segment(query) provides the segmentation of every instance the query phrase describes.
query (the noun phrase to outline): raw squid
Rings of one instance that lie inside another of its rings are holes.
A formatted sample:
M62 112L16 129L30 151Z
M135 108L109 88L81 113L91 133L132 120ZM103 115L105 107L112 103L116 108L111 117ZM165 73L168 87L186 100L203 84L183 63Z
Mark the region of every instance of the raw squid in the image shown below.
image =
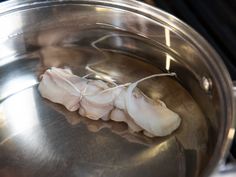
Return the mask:
M125 102L127 111L130 116L134 121L137 124L145 130L145 135L150 136L164 136L168 135L174 131L180 124L181 120L179 116L174 112L167 108L165 104L162 102L156 102L147 97L140 93L141 92L135 94L133 93L138 83L146 79L150 78L151 77L147 77L132 84L128 87L125 98ZM154 77L156 76L151 76Z
M120 110L119 108L114 108L116 109L113 109L110 116L111 120L118 122L125 122L128 126L131 132L139 132L143 130L141 127L136 124L124 110Z
M111 87L105 82L101 80L92 80L74 75L69 69L50 68L42 75L42 79L39 85L39 91L42 97L49 99L50 101L64 105L69 111L78 111L79 114L90 119L95 120L101 119L106 121L111 120L118 122L125 122L133 133L143 131L144 135L151 137L158 136L167 136L180 126L181 119L176 113L167 108L165 104L161 101L154 101L143 94L137 87L138 83L150 78L160 76L169 76L174 74L158 74L147 77L133 83L129 83L112 87Z
M113 102L114 98L111 92L103 92L102 94L102 91L109 88L105 82L99 80L95 80L93 81L88 82L86 91L81 101L81 106L79 111L80 115L87 117L91 119L96 120L100 119L100 118L104 120L109 120L109 114L110 112L113 108Z
M48 69L42 76L42 79L40 83L38 88L40 93L42 97L49 99L50 101L64 105L69 111L73 111L77 110L80 106L79 102L80 102L81 97L81 93L80 89L75 86L70 80L74 80L77 84L78 85L82 85L83 83L79 77L75 79L70 71L70 70L54 68L50 68L52 69Z

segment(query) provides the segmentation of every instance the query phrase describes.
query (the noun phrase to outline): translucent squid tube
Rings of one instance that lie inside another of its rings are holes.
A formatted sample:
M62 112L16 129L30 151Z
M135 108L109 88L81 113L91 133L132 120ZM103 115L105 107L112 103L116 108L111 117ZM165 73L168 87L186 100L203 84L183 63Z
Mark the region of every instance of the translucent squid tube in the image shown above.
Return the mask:
M126 93L125 98L126 111L136 124L143 128L146 133L145 134L149 136L165 136L170 134L179 127L181 120L178 114L177 114L169 109L164 105L160 102L156 102L147 97L146 98L143 94L137 93L139 94L134 94L134 90L140 82L154 77L167 76L175 76L175 73L168 73L166 74L156 74L139 80L130 85L129 86Z

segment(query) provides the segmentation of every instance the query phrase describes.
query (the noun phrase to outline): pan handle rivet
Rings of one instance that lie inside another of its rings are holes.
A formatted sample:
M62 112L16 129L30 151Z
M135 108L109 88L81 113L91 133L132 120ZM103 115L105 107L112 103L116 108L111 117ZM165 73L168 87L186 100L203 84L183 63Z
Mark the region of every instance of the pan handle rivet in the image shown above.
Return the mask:
M202 78L202 88L203 88L205 92L210 92L212 88L212 83L211 79L204 76Z

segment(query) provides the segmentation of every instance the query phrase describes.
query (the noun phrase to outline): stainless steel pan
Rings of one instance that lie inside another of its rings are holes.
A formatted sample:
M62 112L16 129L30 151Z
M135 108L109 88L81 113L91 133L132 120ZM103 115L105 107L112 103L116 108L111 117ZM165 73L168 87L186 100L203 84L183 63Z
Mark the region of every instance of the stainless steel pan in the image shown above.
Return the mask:
M235 127L233 120L235 112L234 107L233 85L229 75L220 57L202 37L191 28L176 18L160 10L136 1L114 0L110 1L100 0L67 0L55 1L10 1L0 5L0 173L1 177L13 176L18 177L27 176L65 176L70 177L81 176L85 177L96 176L105 177L114 176L178 177L193 177L214 175L215 169L223 160L234 135ZM176 72L178 78L156 78L142 83L139 88L153 99L161 99L173 110L181 116L182 122L180 128L168 137L150 139L139 134L133 134L128 131L125 124L89 120L80 116L75 112L68 112L61 106L50 102L40 97L37 88L40 75L48 68L53 66L58 67L70 67L75 74L82 76L92 71L99 74L92 77L102 77L108 80L115 80L119 83L133 81L154 73L165 72Z

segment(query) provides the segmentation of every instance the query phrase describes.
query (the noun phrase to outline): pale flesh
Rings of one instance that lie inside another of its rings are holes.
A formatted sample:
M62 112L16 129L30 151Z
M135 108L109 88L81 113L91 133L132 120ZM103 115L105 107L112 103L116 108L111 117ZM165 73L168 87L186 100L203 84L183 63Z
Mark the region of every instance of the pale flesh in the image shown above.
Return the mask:
M136 88L138 83L148 78L160 76L168 76L168 74L157 74L150 77L144 78L131 84L127 87L125 84L111 88L107 83L101 80L91 80L74 75L69 69L50 68L43 74L42 79L39 85L39 91L42 97L49 99L50 101L64 105L69 111L78 111L80 115L95 120L101 119L106 121L110 120L127 123L129 129L133 132L138 132L143 131L144 135L151 137L160 136L165 136L170 134L179 127L181 120L178 114L172 111L160 100L154 101L146 96L139 90Z

